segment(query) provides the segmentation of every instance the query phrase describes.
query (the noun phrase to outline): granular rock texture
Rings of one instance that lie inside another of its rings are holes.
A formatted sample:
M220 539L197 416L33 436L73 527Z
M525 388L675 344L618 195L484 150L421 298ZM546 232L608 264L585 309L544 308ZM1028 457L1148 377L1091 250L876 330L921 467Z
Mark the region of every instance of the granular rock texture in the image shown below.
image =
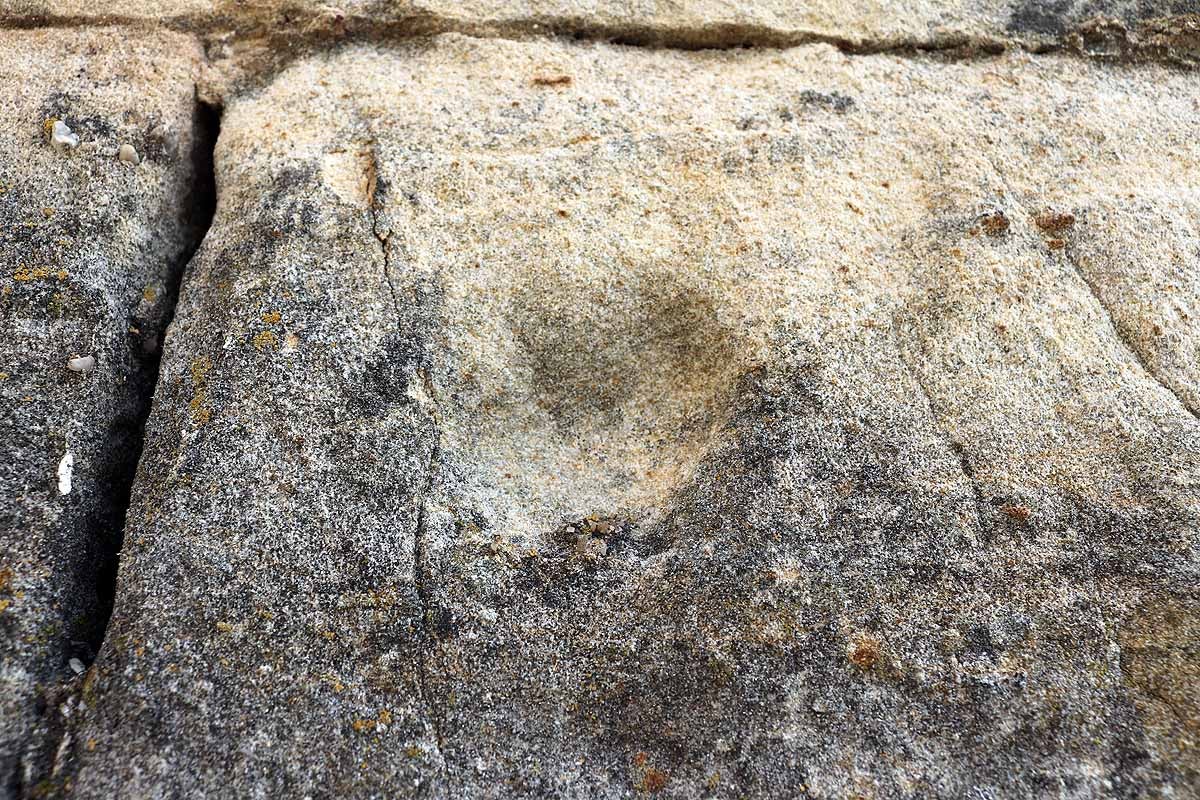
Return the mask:
M1200 77L1173 57L1147 63L1031 51L1075 35L1095 11L1125 25L1190 9L1057 4L1012 10L938 6L985 34L1024 45L994 56L857 51L899 47L878 26L903 26L907 42L941 47L937 26L916 13L755 5L759 26L816 26L802 14L831 14L820 42L755 34L754 48L696 50L698 30L730 32L736 4L579 8L546 29L577 41L495 22L558 13L556 4L457 5L429 12L426 29L399 26L395 3L326 11L364 34L246 58L237 37L211 40L203 90L224 104L215 154L217 213L188 269L169 332L125 524L114 610L98 661L65 694L62 736L43 735L55 759L29 762L39 794L64 797L829 798L1188 798L1200 793L1200 552L1200 347L1196 319L1200 264ZM191 31L305 9L266 3L158 13Z
M252 792L370 796L396 789L441 796L774 796L1140 795L1184 792L1197 778L1182 699L1197 656L1179 624L1194 614L1197 420L1169 385L1188 382L1186 363L1161 377L1142 352L1140 319L1114 321L1106 307L1123 307L1120 247L1139 247L1146 204L1180 223L1152 246L1187 269L1194 248L1195 78L1159 68L1112 69L1065 58L1011 56L975 65L842 55L828 46L730 54L657 52L603 45L487 41L450 36L393 47L353 47L295 63L262 91L229 100L217 153L221 205L178 309L128 527L116 617L75 744L79 796L215 793L236 780ZM1163 337L1189 337L1164 315ZM1131 275L1136 292L1161 291Z
M1036 49L1066 47L1098 55L1121 56L1136 52L1194 60L1200 55L1200 0L953 0L949 2L878 0L847 2L836 0L754 0L746 3L727 0L462 0L146 0L122 5L99 4L90 0L0 0L0 22L12 25L115 24L168 27L198 33L217 45L241 38L270 38L277 46L289 39L353 37L370 38L455 31L482 36L524 36L558 34L656 46L696 48L754 45L783 46L823 40L858 52L897 48L937 49L967 46L994 49L1011 45Z
M112 48L118 30L0 32L0 54L9 71L0 100L0 496L0 774L6 791L30 790L46 729L61 726L58 686L92 661L106 622L123 511L120 494L128 490L161 343L182 262L196 237L202 181L192 159L206 148L193 88L202 55L194 42L176 35L156 34ZM135 148L140 164L122 162L118 156L122 144Z

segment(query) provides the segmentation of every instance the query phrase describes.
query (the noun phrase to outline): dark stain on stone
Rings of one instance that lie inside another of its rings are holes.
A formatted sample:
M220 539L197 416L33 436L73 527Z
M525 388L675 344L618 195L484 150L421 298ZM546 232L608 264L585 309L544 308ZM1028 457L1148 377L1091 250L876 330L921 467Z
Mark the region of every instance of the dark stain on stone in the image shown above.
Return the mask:
M1154 592L1141 601L1120 624L1122 678L1129 689L1147 735L1162 749L1171 754L1169 759L1189 785L1200 785L1200 604L1191 599ZM1133 755L1138 762L1148 758L1143 751Z
M853 98L836 91L825 93L809 89L801 92L798 96L799 106L827 110L842 114L854 109L856 104Z
M1086 22L1097 19L1114 19L1129 26L1142 21L1165 17L1200 13L1200 2L1192 0L1023 0L1014 9L1007 24L1007 31L1014 33L1029 33L1059 37Z
M1024 0L1013 11L1007 26L1009 31L1021 33L1037 33L1053 36L1061 36L1067 29L1067 16L1073 9L1075 0Z
M367 363L356 386L347 398L349 403L365 416L385 416L391 409L411 402L408 392L411 384L416 377L416 371L426 358L426 352L422 342L407 333L389 333L384 340L381 353L372 361Z
M996 644L988 627L984 625L975 625L968 630L963 639L966 651L973 654L985 656L994 661L998 652Z

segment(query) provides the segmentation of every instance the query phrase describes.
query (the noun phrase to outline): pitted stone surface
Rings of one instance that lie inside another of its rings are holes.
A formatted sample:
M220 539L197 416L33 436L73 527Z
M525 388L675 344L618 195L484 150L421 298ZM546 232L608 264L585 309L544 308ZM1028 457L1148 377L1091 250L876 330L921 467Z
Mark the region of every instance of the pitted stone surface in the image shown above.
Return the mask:
M78 686L77 670L91 663L104 629L122 523L123 501L137 453L161 342L183 260L197 235L194 193L200 190L194 159L204 149L194 89L202 55L195 41L175 34L149 34L113 47L120 30L0 31L0 54L7 68L0 103L0 685L0 796L34 791L41 768L57 747L67 689ZM134 146L142 160L135 166L119 161L120 145ZM50 141L56 121L67 125L61 149Z
M1200 511L1200 426L1195 415L1194 297L1200 126L1196 73L1017 53L955 64L924 57L846 56L830 45L695 53L547 40L505 41L446 35L427 40L345 46L297 60L259 89L228 96L215 159L220 200L215 222L191 267L170 335L126 530L116 613L65 746L59 786L72 796L825 797L1187 797L1197 786L1196 541Z

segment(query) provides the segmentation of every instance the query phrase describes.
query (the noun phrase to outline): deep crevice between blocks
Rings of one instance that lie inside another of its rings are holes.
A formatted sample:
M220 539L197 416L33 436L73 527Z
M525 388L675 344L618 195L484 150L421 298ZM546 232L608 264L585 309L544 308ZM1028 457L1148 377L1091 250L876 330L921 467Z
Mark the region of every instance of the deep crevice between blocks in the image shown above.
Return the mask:
M109 462L104 469L108 489L108 512L87 535L95 536L93 545L97 554L92 571L78 577L81 596L93 598L90 609L85 602L77 639L73 639L62 657L68 661L77 660L88 670L101 650L114 610L125 519L143 447L145 427L150 414L162 356L161 346L144 356L138 382L142 388L136 399L136 410L121 423L125 429L115 435ZM198 100L193 124L192 183L188 200L188 243L175 260L164 281L168 310L162 322L161 337L173 319L186 267L209 230L217 206L213 157L220 121L220 109ZM0 793L21 799L43 796L63 766L60 762L69 748L66 717L57 710L82 688L80 680L46 687L38 701L39 735L32 737L23 758L18 758Z
M119 518L119 525L113 534L97 576L99 605L95 613L96 628L91 642L93 654L98 654L106 633L115 600L117 575L125 516L131 501L131 491L143 447L145 427L150 413L162 355L160 347L145 362L145 380L149 390L140 397L136 428L130 431L131 456L114 476L113 493ZM194 179L189 204L190 244L180 255L169 277L167 288L169 309L163 323L163 334L173 319L185 269L206 235L213 219L216 201L213 153L220 123L218 108L198 101L194 124L196 145L191 155Z

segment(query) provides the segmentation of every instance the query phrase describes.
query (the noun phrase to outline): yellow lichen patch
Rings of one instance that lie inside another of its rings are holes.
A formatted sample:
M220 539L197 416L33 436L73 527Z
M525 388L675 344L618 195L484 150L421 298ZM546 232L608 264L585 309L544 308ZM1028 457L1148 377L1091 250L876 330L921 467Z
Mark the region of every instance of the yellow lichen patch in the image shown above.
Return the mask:
M256 349L261 351L278 347L278 337L273 331L265 330L254 336L253 343Z
M205 383L207 376L213 365L212 361L206 356L201 356L192 360L190 367L193 383L198 387Z
M207 392L203 389L198 389L189 404L190 413L193 420L197 425L207 423L211 418L211 410L207 406Z
M51 297L48 306L48 311L53 315L61 317L66 314L71 304L67 297L61 292L54 292Z
M217 630L221 632L226 633L232 632L233 627L230 623L224 622L217 622L216 625Z
M48 267L33 267L31 268L20 266L13 272L13 279L17 281L26 282L48 277L51 273Z
M192 360L190 366L191 376L195 391L189 404L190 414L195 424L200 425L208 422L211 418L211 410L208 406L208 396L206 386L207 376L213 365L211 360L206 356L201 356Z
M62 268L55 271L48 267L43 266L37 267L32 267L18 266L13 275L14 281L26 282L54 277L61 281L65 280L68 276L68 272Z
M155 288L151 286L148 286L143 289L142 296L146 302L154 302L157 297L157 292Z
M51 117L44 120L43 123L43 130L46 136L50 136L53 130L54 125L59 119Z
M393 717L391 713L388 709L381 709L375 719L367 718L361 718L357 719L352 722L352 728L357 732L372 731L379 727L385 727L391 724Z
M81 697L84 703L89 706L94 705L96 685L98 678L98 672L94 664L87 672L84 678L81 688Z
M277 324L281 319L281 313L278 311L271 311L269 312L263 313L261 317L263 322L269 324Z
M10 567L0 568L0 593L12 595L19 599L23 594L20 592L13 592L12 587L14 573ZM6 611L11 605L13 599L7 598L0 599L0 613Z

